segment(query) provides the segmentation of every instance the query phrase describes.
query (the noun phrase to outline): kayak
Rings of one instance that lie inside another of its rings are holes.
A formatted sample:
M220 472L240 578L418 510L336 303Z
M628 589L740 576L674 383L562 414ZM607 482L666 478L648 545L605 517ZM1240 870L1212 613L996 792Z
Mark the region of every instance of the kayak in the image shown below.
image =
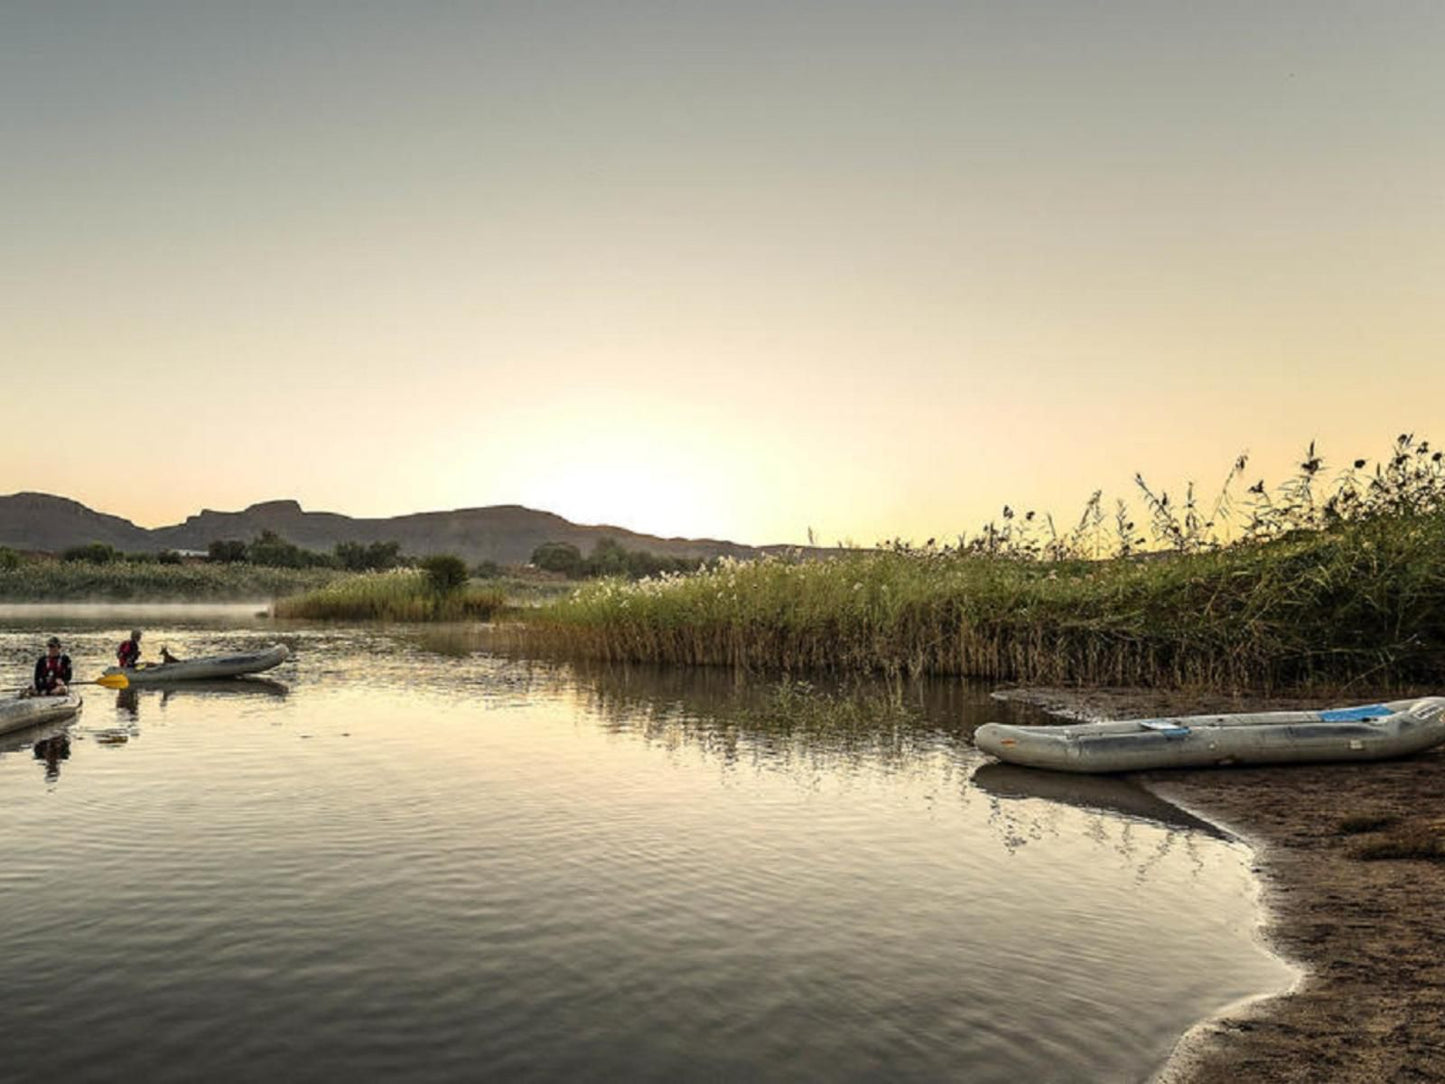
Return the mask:
M287 658L289 651L285 645L278 644L259 652L229 655L208 656L174 662L132 667L111 667L104 671L104 676L124 675L131 685L147 685L230 677L261 672L276 667Z
M973 738L978 749L1007 763L1070 772L1114 772L1168 768L1337 761L1368 761L1408 755L1445 743L1445 696L1318 711L1298 711L1189 716L1053 726L1020 726L992 723L980 725Z
M0 734L48 723L65 720L75 715L81 708L82 698L77 694L71 693L65 696L39 696L7 698L0 701Z

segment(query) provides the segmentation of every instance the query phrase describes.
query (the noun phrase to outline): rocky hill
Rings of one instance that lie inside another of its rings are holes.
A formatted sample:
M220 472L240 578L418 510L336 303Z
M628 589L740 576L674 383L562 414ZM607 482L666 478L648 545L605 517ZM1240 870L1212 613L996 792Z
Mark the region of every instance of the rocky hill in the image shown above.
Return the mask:
M0 546L57 553L72 546L101 541L125 552L153 552L167 549L204 551L213 540L226 539L249 541L266 529L306 549L328 551L339 542L399 542L404 553L419 556L435 553L454 553L473 564L487 559L504 565L526 563L537 546L547 542L567 542L587 554L600 538L611 537L626 548L673 556L754 556L788 546L753 547L722 540L656 537L615 526L576 524L554 514L514 505L496 506L371 519L304 510L294 499L259 503L237 512L202 511L180 524L152 529L142 528L121 517L96 512L71 499L39 493L20 493L0 498Z

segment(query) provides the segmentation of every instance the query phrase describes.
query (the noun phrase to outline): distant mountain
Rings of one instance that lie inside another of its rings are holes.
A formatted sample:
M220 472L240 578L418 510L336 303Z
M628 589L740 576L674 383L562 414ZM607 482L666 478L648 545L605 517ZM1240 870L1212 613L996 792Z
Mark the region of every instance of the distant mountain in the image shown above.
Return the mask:
M143 552L161 548L152 544L147 530L119 517L96 512L76 501L41 493L24 492L0 498L0 544L14 549L58 552L71 546L93 542L102 542L126 552Z
M266 529L306 549L329 551L339 542L399 542L404 553L420 556L436 553L454 553L473 564L487 559L502 564L525 564L537 546L547 542L568 542L587 554L599 539L608 536L630 550L644 550L669 556L746 557L792 548L785 545L754 547L723 540L656 537L611 525L578 525L554 514L517 505L506 505L373 519L355 518L335 513L305 511L295 500L276 500L253 505L239 512L203 511L180 524L150 530L120 517L98 513L73 500L41 493L21 493L0 497L0 545L22 550L55 552L92 542L103 542L125 552L154 552L168 549L205 551L211 542L222 538L249 541Z

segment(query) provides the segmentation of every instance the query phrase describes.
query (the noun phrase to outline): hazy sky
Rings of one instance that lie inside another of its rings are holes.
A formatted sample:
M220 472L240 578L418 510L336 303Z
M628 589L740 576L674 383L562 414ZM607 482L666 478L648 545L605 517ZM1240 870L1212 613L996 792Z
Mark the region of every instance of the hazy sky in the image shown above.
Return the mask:
M1134 470L1171 489L1191 478L1212 489L1245 448L1273 480L1313 437L1331 462L1382 453L1398 431L1445 437L1445 3L1411 3L544 2L0 3L0 346L10 398L0 436L0 491L49 490L151 526L276 497L361 516L514 502L654 533L721 536L751 542L956 536L1010 503L1074 517L1092 489L1127 496Z

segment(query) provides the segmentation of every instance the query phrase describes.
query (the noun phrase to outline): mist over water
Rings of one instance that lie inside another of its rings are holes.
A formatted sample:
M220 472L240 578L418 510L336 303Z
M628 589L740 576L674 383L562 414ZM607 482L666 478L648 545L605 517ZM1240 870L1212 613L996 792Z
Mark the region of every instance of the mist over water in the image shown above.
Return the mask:
M984 763L966 738L976 724L1025 714L960 683L800 692L722 672L577 667L495 655L474 630L272 626L244 611L145 615L147 654L250 650L283 638L293 657L260 680L88 694L81 718L64 730L0 737L0 893L9 920L0 936L0 993L12 1014L5 1075L20 1080L612 1079L891 1080L1147 1079L1189 1024L1239 997L1285 986L1291 974L1259 946L1248 850L1128 784L1099 780L1081 788ZM133 611L0 613L0 659L20 679L51 629L61 635L81 677L95 676L136 619Z

